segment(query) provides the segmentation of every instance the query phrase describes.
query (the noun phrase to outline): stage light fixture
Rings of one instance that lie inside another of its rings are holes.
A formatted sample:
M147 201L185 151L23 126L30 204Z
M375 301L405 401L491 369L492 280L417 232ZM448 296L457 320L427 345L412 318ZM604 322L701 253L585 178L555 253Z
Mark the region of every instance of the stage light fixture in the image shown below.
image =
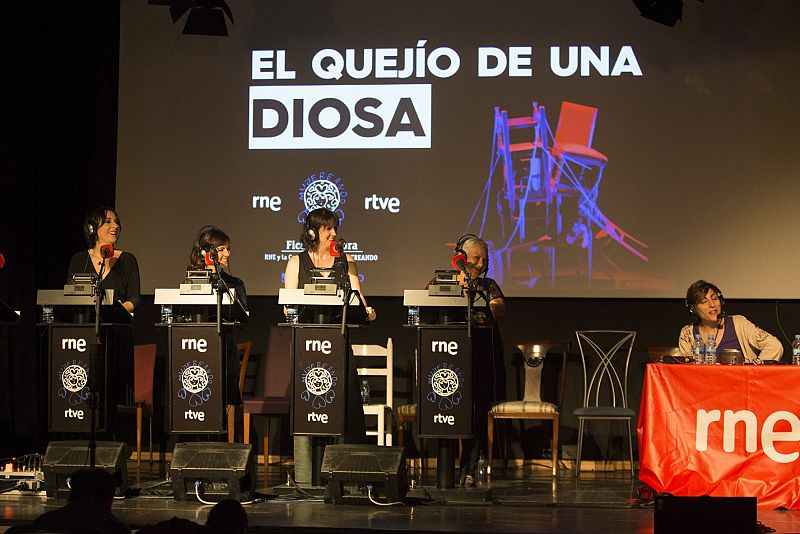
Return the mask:
M170 13L173 23L177 23L188 11L188 15L182 33L193 35L228 36L225 15L234 24L232 11L224 0L147 0L150 5L165 5L170 7Z
M671 27L675 26L678 20L682 20L683 0L632 0L640 12L641 16L654 21Z

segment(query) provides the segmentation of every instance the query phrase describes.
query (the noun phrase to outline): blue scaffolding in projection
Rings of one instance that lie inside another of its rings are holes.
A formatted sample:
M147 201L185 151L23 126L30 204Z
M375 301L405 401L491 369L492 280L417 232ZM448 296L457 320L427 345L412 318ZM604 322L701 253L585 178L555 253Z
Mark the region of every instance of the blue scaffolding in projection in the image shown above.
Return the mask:
M642 251L648 246L621 229L602 213L598 205L599 190L608 157L591 147L598 109L564 101L554 135L548 123L545 107L533 101L531 115L510 118L506 110L495 107L491 162L488 179L468 223L468 229L492 242L492 274L501 284L506 274L511 272L512 260L524 262L528 272L527 279L523 283L532 288L544 277L551 287L555 286L557 261L564 250L577 247L585 253L585 260L575 270L587 276L587 284L591 288L596 251L603 260L604 272L611 278L624 272L604 252L606 247L616 243L645 262L649 259ZM517 278L524 268L517 264Z

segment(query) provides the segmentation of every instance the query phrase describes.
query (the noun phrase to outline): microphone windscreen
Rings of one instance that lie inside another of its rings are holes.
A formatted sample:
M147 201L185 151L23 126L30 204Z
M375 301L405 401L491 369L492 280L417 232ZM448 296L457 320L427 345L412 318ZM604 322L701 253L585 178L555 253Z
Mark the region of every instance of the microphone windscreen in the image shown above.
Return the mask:
M114 250L112 245L108 244L105 244L100 246L100 254L103 259L107 259L112 257L114 254Z
M2 253L0 253L0 269L2 269L5 265L5 259Z
M458 254L453 257L451 261L454 268L462 271L466 269L466 256L463 254Z
M211 252L207 250L203 250L204 263L208 266L213 266L214 264L214 259Z
M330 255L334 257L339 257L343 255L345 243L343 239L338 241L330 243L329 248Z

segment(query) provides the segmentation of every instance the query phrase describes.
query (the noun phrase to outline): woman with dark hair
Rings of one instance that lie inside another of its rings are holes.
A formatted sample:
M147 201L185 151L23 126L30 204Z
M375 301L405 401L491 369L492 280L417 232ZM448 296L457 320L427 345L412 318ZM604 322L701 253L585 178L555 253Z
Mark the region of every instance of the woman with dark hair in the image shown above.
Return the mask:
M213 226L204 226L200 230L190 253L188 270L210 270L215 273L219 265L219 275L223 283L223 289L228 288L234 290L234 298L242 305L235 304L229 307L229 314L223 318L227 320L234 320L245 323L248 318L245 312L247 308L247 297L244 282L239 278L233 276L229 273L230 269L229 263L231 254L230 237L222 230Z
M301 253L293 256L288 260L285 271L285 288L296 289L312 282L313 270L318 269L330 269L340 286L349 281L351 289L358 291L363 301L367 315L367 320L372 321L376 318L376 311L367 305L365 296L362 291L355 261L350 254L344 254L346 269L335 269L337 258L331 254L331 244L335 243L339 224L338 217L330 210L323 208L319 208L308 213L303 229L303 233L300 238L305 250Z
M727 315L725 301L721 291L716 285L699 279L688 288L686 296L686 305L692 319L692 323L684 326L679 334L679 346L682 354L691 354L695 335L700 335L704 343L707 343L709 336L713 335L717 345L717 353L724 349L734 349L740 351L746 361L751 363L768 360L779 360L783 352L783 347L779 340L740 315Z
M115 299L131 314L140 304L140 281L138 263L133 254L115 248L122 230L121 222L114 208L108 207L99 207L89 210L84 219L83 229L88 249L75 253L71 259L68 271L69 275L80 273L99 275L103 266L101 286L103 290L113 289ZM113 437L114 425L117 406L132 404L134 375L133 368L133 335L130 327L105 327L105 351L107 355L107 379L105 396L107 400L106 425L107 433Z
M232 290L233 302L225 306L222 312L223 321L243 323L248 323L246 288L243 281L229 273L230 267L229 263L231 254L230 237L222 230L213 226L204 226L198 232L189 257L188 270L208 270L219 275L219 279L222 291ZM226 402L230 405L241 405L241 397L238 389L239 367L239 359L236 344L235 334L232 330L229 335L225 336L226 372ZM216 312L210 319L216 319Z
M138 263L134 255L115 248L122 230L121 222L114 208L108 207L98 207L90 210L86 215L83 228L88 250L80 251L73 255L69 264L68 274L85 273L99 274L101 265L104 266L101 285L103 290L114 289L114 299L120 301L125 309L132 314L140 301L140 283ZM101 249L112 252L104 259Z

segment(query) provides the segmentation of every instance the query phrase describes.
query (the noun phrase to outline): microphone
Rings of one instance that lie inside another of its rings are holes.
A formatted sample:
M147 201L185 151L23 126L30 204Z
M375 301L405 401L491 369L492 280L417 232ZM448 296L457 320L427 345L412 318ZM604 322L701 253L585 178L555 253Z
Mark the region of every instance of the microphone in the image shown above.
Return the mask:
M344 254L345 242L342 238L340 240L330 243L329 248L330 255L333 257L340 257Z
M466 256L463 254L457 254L452 257L451 261L454 268L460 271L466 271Z
M0 269L2 269L5 265L5 259L2 253L0 253Z
M101 245L99 250L100 254L103 259L107 259L113 257L114 253L114 249L112 245L110 244L104 244L102 245Z
M218 253L216 249L217 248L213 248L209 250L204 250L202 251L204 259L205 266L213 266L217 263L218 259Z

